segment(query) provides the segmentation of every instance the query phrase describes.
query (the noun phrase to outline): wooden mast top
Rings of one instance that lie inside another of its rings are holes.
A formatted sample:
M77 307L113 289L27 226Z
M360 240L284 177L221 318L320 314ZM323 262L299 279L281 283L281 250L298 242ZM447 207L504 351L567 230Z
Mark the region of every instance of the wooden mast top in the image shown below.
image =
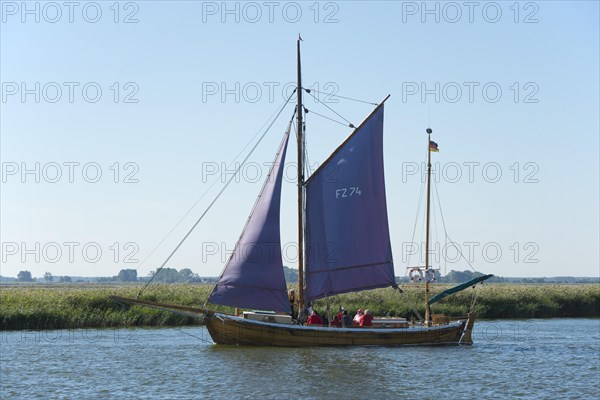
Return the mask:
M304 273L303 269L304 257L304 221L303 215L304 193L304 183L303 158L304 154L303 123L302 87L301 78L301 69L300 46L301 37L299 36L297 42L297 179L298 201L298 317L301 317L304 307Z

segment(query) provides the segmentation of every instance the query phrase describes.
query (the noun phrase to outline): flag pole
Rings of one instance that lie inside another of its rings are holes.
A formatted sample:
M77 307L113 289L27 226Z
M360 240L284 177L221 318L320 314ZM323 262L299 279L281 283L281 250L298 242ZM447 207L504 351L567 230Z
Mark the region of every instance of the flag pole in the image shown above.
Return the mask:
M428 135L427 149L428 153L427 172L427 196L426 219L426 232L425 255L425 303L426 307L425 316L425 320L426 326L430 326L431 322L431 313L429 301L429 294L430 290L429 285L429 241L430 219L430 193L431 171L431 137L432 129L427 127L426 131Z

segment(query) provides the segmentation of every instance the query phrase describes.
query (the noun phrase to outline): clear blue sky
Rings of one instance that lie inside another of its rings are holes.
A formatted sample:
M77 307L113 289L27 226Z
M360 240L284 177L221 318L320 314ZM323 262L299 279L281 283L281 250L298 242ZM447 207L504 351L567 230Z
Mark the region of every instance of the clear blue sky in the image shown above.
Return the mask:
M479 271L504 276L599 276L599 7L596 1L564 2L479 2L471 8L459 3L417 2L229 2L173 1L122 2L117 9L112 2L79 3L71 9L60 3L27 2L28 12L20 2L3 2L0 45L2 93L0 124L2 171L1 211L2 275L10 277L27 268L37 277L45 273L91 276L116 275L121 268L137 268L143 276L162 262L222 185L218 183L143 265L124 261L144 260L215 179L209 173L232 160L282 102L284 87L295 80L295 40L301 31L304 85L323 91L375 102L390 94L385 117L385 156L388 208L397 276L406 273L406 244L412 239L426 145L425 128L430 125L441 151L433 156L441 172L438 187L448 233ZM244 224L262 184L256 173L265 176L293 107L289 106L253 155L241 181L232 185L168 265L177 269L188 267L203 276L218 275ZM307 138L310 161L315 164L325 159L351 130L308 113ZM295 185L287 180L282 197L282 238L287 265L293 266L296 225ZM320 98L355 125L373 109L367 104ZM452 262L453 252L436 264L444 271L469 269L465 262ZM340 119L308 96L307 109ZM434 239L445 245L440 214L436 211ZM296 159L294 141L290 141L289 161ZM416 243L422 239L421 229L416 230Z

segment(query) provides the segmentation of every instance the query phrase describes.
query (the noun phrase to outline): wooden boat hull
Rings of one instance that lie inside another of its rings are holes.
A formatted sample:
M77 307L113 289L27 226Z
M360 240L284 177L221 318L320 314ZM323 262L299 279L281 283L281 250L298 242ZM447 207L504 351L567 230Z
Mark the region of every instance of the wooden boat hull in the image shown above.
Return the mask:
M447 325L427 327L423 326L404 328L338 328L318 327L283 324L256 321L230 315L217 313L208 313L205 318L205 323L215 344L260 346L299 347L322 346L368 346L443 345L472 344L470 333L475 319L471 316L466 320L453 322Z
M328 346L366 346L447 345L472 344L471 333L473 328L475 316L469 313L465 320L455 321L445 325L427 327L423 326L417 326L405 328L334 328L285 324L259 321L216 312L202 308L189 307L115 296L111 296L112 300L125 304L137 305L174 312L180 314L202 318L215 344L236 345L295 347Z

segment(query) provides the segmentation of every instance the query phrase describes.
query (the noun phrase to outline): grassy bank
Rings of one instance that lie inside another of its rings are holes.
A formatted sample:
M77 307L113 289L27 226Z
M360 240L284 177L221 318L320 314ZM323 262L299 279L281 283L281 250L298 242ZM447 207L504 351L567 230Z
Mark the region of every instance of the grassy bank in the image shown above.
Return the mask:
M199 323L196 319L167 312L140 307L127 307L108 300L110 295L135 297L141 287L136 285L122 286L71 285L25 286L10 285L0 287L0 330L30 329L53 329L97 327L189 325ZM480 318L539 318L562 317L600 317L600 285L527 285L489 284L477 287L477 301L474 310ZM340 305L352 311L361 308L369 308L377 315L401 316L409 318L413 315L411 304L423 313L424 294L422 288L406 287L402 295L391 289L382 289L336 296L329 299L330 309L337 311ZM208 285L157 285L149 287L140 298L153 301L192 306L203 305L212 287ZM472 302L474 291L470 289L449 297L432 306L432 312L453 315L464 315ZM316 309L325 312L326 301L316 301ZM432 295L440 292L450 286L434 285ZM218 310L232 311L224 307L211 307Z

